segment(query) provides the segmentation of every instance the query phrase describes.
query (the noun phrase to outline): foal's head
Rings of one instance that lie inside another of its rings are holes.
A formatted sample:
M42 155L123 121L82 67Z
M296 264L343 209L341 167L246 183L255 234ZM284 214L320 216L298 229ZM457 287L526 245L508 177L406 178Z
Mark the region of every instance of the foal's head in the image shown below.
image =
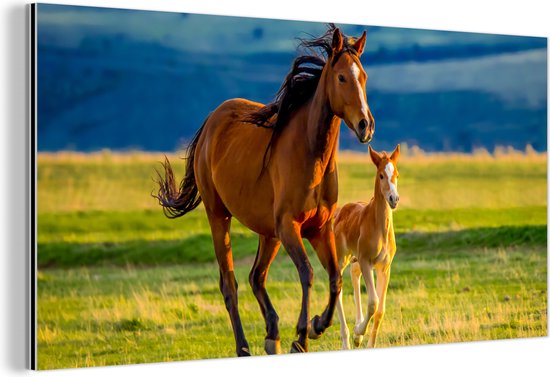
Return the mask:
M359 58L363 52L366 40L366 31L357 39L346 39L337 27L333 30L332 45L332 51L327 62L325 70L326 79L325 83L330 104L334 114L343 119L348 127L353 130L361 143L370 142L374 133L375 122L366 99L366 82L368 78Z
M397 207L399 200L399 195L397 189L397 182L399 175L397 168L397 162L400 152L400 145L398 144L395 149L389 157L386 152L379 153L377 152L369 146L369 153L373 163L377 168L377 179L380 183L377 186L385 199L391 208L394 209Z

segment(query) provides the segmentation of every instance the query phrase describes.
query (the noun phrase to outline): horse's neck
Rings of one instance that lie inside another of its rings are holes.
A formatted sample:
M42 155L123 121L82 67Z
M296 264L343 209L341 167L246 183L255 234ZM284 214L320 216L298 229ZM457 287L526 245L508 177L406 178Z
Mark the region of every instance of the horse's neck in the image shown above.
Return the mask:
M328 164L334 157L338 142L340 119L334 115L331 109L325 89L323 74L316 91L312 99L308 104L307 113L307 123L306 127L307 143L310 153L321 162L323 172Z
M389 206L380 189L380 182L377 176L376 181L374 198L372 204L372 210L374 211L374 215L375 227L380 230L385 238L387 238L393 219L391 208Z

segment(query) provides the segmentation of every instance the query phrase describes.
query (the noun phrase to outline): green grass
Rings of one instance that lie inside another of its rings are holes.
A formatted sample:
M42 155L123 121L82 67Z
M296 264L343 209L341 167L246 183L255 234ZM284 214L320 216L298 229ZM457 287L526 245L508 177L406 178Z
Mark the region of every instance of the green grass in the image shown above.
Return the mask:
M180 263L206 262L215 260L208 223L204 211L198 210L176 220L167 220L161 211L144 210L132 212L77 212L40 215L38 226L38 267L63 267L109 265L123 266L130 264L147 266ZM394 215L398 247L405 248L410 252L421 250L429 245L433 248L486 247L501 247L517 245L540 245L546 243L546 207L523 207L504 209L464 209L449 211L398 209ZM257 247L257 236L234 220L232 231L233 252L236 259L255 255Z
M213 263L142 268L128 266L124 268L111 267L75 268L67 270L46 269L39 272L39 369L150 362L234 356L234 342L229 321L218 286L217 264ZM411 253L407 250L399 250L392 271L386 315L379 334L378 347L540 336L547 335L546 247L540 246L486 249L474 248L445 251ZM268 282L268 291L279 314L283 351L289 351L300 306L300 289L296 272L287 256L281 253L274 262ZM237 264L236 273L239 283L239 304L245 330L253 355L263 355L264 324L256 301L247 283L250 259ZM328 280L316 258L312 258L315 274L311 305L312 313L320 313L328 297ZM327 351L340 349L339 324L336 318L334 324L320 340L310 342L310 351ZM347 272L344 277L344 303L349 324L353 324L353 296Z
M213 252L209 227L202 207L179 219L167 220L150 193L154 189L151 172L162 156L104 154L92 156L83 155L39 156L38 191L38 360L40 369L179 360L233 356L235 347L230 324L218 286L218 271ZM546 158L443 158L406 159L399 165L401 206L394 214L398 251L393 265L386 315L379 334L379 347L539 336L547 336L547 243ZM257 246L257 236L234 220L232 231L241 316L253 355L263 354L264 323L247 281ZM280 317L283 351L289 351L300 306L299 281L295 269L283 249L276 258L269 276L268 290ZM370 199L374 170L366 157L340 156L340 203ZM315 274L311 306L312 315L323 309L328 297L328 280L315 255L308 247ZM340 349L338 322L335 318L333 327L319 340L310 342L310 351L324 351ZM354 319L351 286L345 273L344 303L350 328ZM179 177L183 174L181 160L174 163Z

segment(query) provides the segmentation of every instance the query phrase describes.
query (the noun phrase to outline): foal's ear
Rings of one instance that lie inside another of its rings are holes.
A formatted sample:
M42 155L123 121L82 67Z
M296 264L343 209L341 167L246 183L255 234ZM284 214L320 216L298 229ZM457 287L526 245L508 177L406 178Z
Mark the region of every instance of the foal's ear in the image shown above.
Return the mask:
M360 38L356 40L353 46L353 47L357 52L358 55L361 55L363 53L365 45L366 39L366 31L363 31L363 33Z
M378 167L380 163L382 158L380 154L377 152L369 145L368 148L371 159L374 164L374 165Z
M390 158L394 163L397 162L398 159L400 154L400 144L398 144L392 153L390 157Z
M343 46L343 38L339 28L335 28L333 33L333 37L332 46L333 54L339 53L342 50Z

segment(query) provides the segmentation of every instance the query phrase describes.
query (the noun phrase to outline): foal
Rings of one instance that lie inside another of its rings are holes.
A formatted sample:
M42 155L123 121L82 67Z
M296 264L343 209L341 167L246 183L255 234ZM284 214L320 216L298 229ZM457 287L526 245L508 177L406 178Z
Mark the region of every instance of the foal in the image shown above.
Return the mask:
M374 317L374 322L367 347L374 347L378 330L384 315L386 294L389 281L391 265L396 249L392 215L392 210L396 208L399 201L397 186L398 173L396 164L400 153L400 146L398 145L389 157L386 152L378 153L369 146L369 154L377 170L374 196L368 204L362 202L354 203L349 203L338 209L335 215L334 226L339 267L342 273L351 261L351 274L356 310L356 323L354 327L354 342L356 346L360 346L370 320ZM345 318L342 300L342 290L337 299L337 309L341 327L342 349L350 349L349 334ZM363 318L360 294L360 280L362 274L367 287L368 299L367 316ZM375 288L373 270L376 270L377 279Z

